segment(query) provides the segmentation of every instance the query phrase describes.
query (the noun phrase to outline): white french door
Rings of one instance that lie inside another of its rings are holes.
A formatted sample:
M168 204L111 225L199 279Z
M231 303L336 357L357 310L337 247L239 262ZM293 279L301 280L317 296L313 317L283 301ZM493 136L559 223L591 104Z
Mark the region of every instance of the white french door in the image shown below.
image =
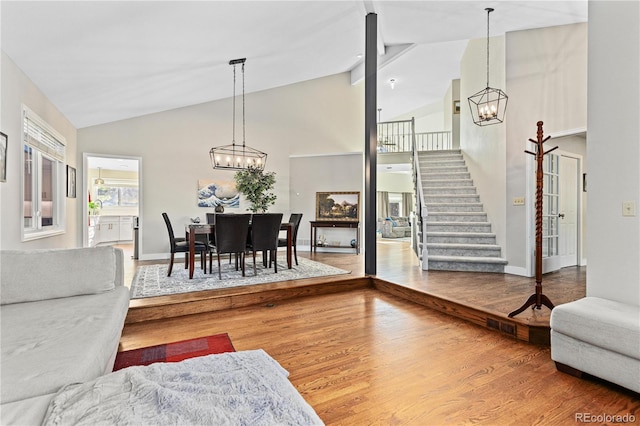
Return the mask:
M578 246L579 236L578 232L579 218L578 214L579 200L579 158L549 152L544 158L543 169L544 173L543 200L543 237L542 242L543 250L543 273L551 272L567 266L573 266L578 264Z

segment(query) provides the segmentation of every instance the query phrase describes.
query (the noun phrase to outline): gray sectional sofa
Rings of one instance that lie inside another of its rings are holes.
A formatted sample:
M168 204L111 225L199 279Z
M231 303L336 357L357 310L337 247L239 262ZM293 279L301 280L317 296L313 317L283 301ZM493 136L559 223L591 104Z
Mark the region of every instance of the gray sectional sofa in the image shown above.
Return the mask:
M1 388L1 425L28 425L41 424L50 401L58 390L67 384L83 382L96 378L112 370L129 304L129 289L123 285L123 251L112 247L0 252Z

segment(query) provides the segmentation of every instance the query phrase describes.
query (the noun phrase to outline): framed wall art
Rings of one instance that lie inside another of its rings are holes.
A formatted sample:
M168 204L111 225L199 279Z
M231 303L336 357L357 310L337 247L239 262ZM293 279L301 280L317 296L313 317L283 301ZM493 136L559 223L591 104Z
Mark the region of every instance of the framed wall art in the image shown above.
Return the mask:
M6 182L7 168L7 156L8 136L0 131L0 182Z
M216 208L222 205L222 211L226 208L240 208L240 195L236 188L235 181L209 180L198 180L198 189L197 193L198 203L198 207Z
M359 221L359 206L360 192L316 192L316 221L348 221L355 222Z
M67 198L76 198L76 169L68 165L67 166Z

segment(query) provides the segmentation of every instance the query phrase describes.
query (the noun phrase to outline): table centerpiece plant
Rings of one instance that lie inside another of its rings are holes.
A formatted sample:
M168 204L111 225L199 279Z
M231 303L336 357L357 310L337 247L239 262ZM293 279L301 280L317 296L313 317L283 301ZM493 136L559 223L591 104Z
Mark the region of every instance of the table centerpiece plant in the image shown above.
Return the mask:
M235 173L234 178L237 190L242 193L250 204L248 210L254 213L265 213L271 205L275 204L277 196L271 192L275 184L275 172L265 172L261 169L249 166L245 169L239 171Z

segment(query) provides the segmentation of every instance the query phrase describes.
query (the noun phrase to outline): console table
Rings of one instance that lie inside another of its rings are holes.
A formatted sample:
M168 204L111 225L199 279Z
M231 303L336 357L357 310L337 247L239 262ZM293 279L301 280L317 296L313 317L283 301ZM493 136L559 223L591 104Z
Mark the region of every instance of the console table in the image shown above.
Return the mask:
M311 231L311 236L312 252L316 252L317 246L317 228L346 228L355 229L356 233L356 244L355 249L357 254L359 254L360 240L360 230L359 221L310 221ZM320 247L343 248L348 246L330 245L324 245Z

